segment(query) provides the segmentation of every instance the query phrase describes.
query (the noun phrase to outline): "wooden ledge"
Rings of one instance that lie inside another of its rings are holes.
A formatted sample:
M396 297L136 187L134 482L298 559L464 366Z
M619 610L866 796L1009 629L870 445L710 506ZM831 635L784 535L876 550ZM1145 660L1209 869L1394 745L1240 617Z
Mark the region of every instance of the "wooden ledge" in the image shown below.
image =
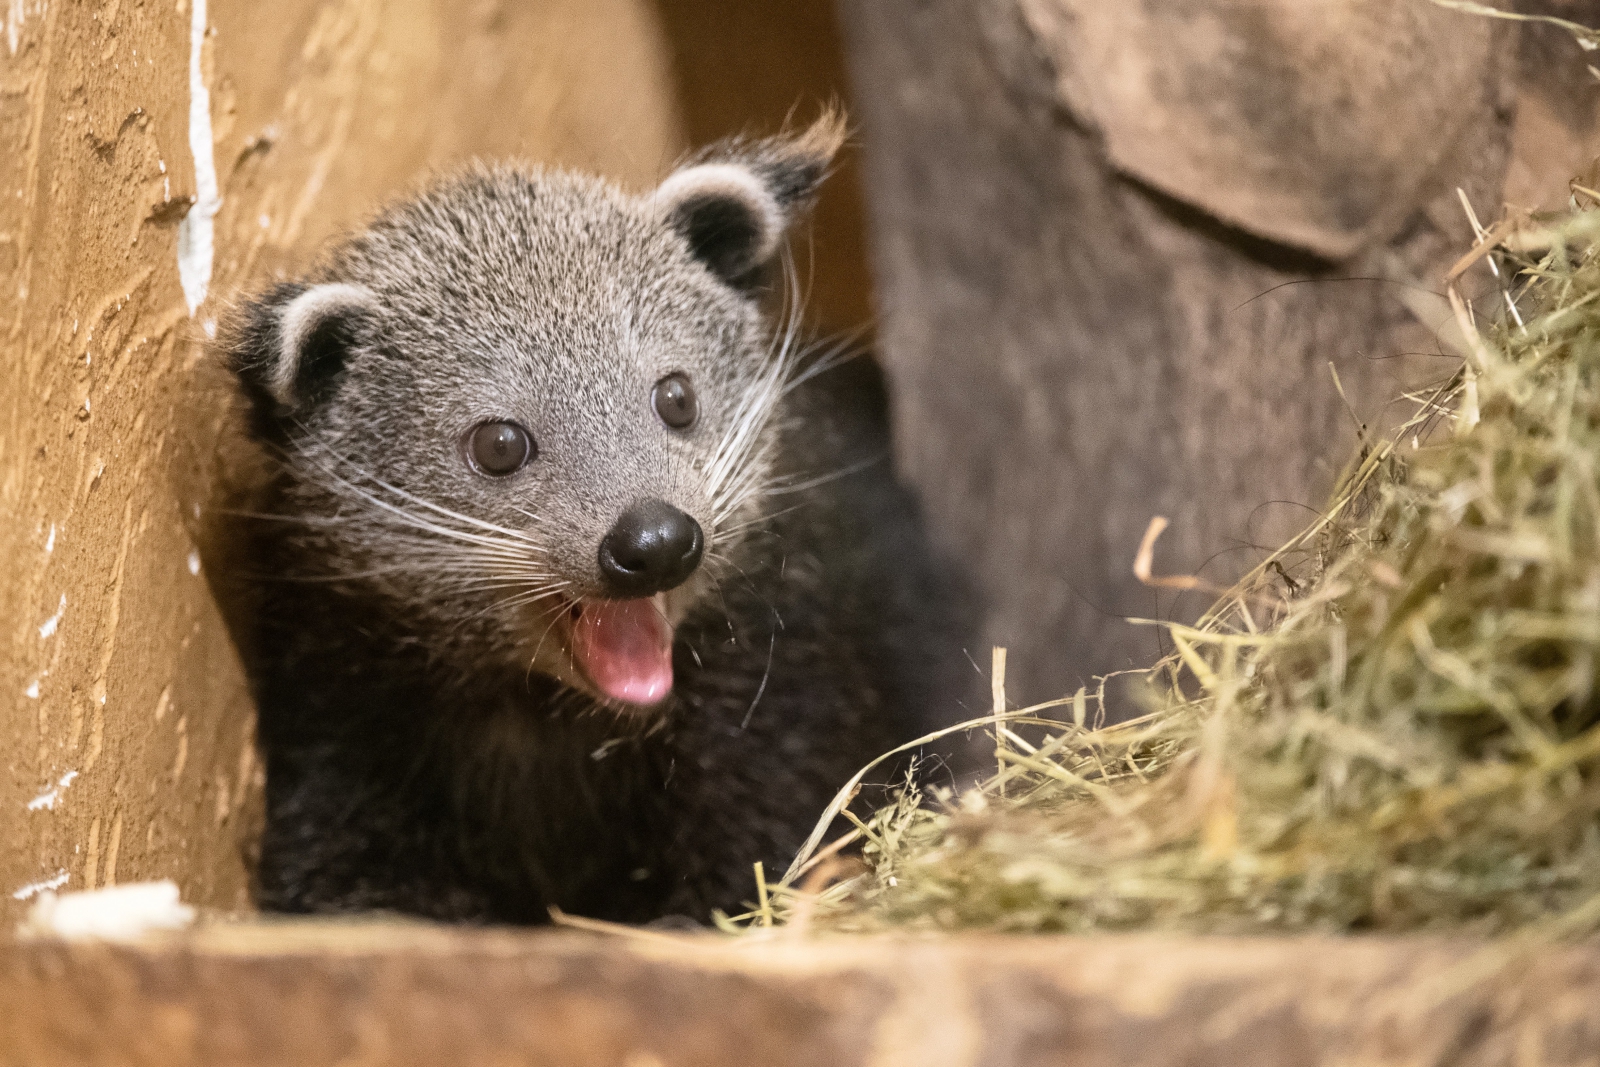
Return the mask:
M708 936L611 937L578 933L450 929L413 924L282 922L215 926L135 944L0 941L0 1066L108 1064L183 1067L294 1065L526 1065L530 1067L799 1067L1032 1067L1045 1065L1231 1067L1251 1065L1592 1065L1600 1054L1600 945L1543 949L1498 966L1483 943L1425 939L1058 937L842 938L737 942Z

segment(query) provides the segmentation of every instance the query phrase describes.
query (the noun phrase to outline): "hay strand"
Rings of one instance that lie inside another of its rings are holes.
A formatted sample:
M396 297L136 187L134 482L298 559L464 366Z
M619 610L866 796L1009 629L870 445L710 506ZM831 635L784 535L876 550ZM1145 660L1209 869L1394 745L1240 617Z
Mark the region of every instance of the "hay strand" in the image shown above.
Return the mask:
M1463 929L1535 938L1580 936L1600 929L1600 266L1600 209L1492 225L1452 273L1446 298L1466 358L1444 385L1409 396L1416 414L1390 437L1362 443L1322 516L1189 626L1166 625L1175 652L1142 676L1146 715L1105 727L1105 684L1032 709L1005 710L1003 652L994 658L994 714L951 729L993 728L994 773L964 793L905 785L888 805L863 818L847 810L869 766L840 794L782 882L767 888L761 922L804 913L809 928L1079 931L1141 927L1199 931ZM1462 271L1486 257L1506 289L1491 326L1455 287ZM857 844L867 870L812 892L798 888L807 871ZM1164 586L1189 580L1151 574L1162 519L1153 520L1134 563L1141 580ZM823 849L827 826L843 813L855 828Z

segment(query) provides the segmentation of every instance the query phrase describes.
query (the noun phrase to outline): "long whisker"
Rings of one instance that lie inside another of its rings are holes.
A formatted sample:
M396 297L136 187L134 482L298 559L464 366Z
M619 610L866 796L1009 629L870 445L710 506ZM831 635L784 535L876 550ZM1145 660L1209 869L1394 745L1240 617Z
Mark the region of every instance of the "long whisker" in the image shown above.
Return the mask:
M563 597L562 601L553 610L552 627L565 609L564 590L571 584L563 580L552 583L495 601L469 616L456 629L461 629L492 611L501 610L511 610L529 605L553 597Z
M765 365L741 396L727 432L719 443L709 467L707 480L713 499L723 496L731 475L748 464L754 448L783 394L783 387L791 372L798 345L803 315L802 303L795 295L799 289L791 256L785 252L785 304L779 329L775 332Z
M839 470L816 476L798 483L790 484L779 484L768 487L764 493L769 496L779 496L802 492L854 475L883 462L888 459L888 453L884 452L853 464Z
M805 502L793 504L775 511L759 513L736 523L719 525L716 529L716 536L719 542L730 540L741 533L767 525L777 519L802 509Z
M408 492L380 478L334 451L323 442L318 443L338 460L354 470L361 477L402 499L440 515L501 536L538 547L527 534L460 513ZM309 454L309 458L331 476L348 486L355 486Z
M545 642L553 629L563 616L563 612L556 611L552 613L551 621L541 635L530 658L530 674L533 665L538 659L542 651Z
M543 547L528 534L466 515L407 491L366 470L325 442L312 438L316 448L301 449L302 470L331 490L338 505L333 514L264 514L239 510L229 512L247 518L293 523L308 530L385 530L372 563L329 574L290 576L290 580L337 582L360 579L374 579L419 573L443 581L458 593L509 593L521 603L552 594L567 585L548 570ZM516 512L537 523L536 514L517 506Z
M413 528L464 542L488 546L505 546L505 542L465 531L455 529L415 514L388 501L331 471L326 473L343 487L374 506L394 516ZM502 529L491 524L470 520L475 525L497 532L527 546L528 551L543 551L524 535ZM446 509L433 507L432 510L448 515L457 514ZM375 484L386 485L380 481Z
M360 520L342 512L329 515L276 514L253 512L231 509L219 509L221 513L246 518L287 523L312 528L346 528ZM471 533L465 543L476 546L475 551L502 554L508 559L526 559L530 551L543 551L536 544L507 544ZM409 522L405 524L429 532L435 532L439 528L429 520L420 520L424 525ZM418 543L436 545L431 539L419 538ZM395 509L388 507L382 510L392 514ZM415 518L401 509L401 513L408 518ZM447 535L456 533L445 528Z
M764 520L759 516L740 517L758 499L801 493L855 473L881 460L879 456L833 472L803 479L795 475L775 478L771 471L776 436L768 431L784 400L793 390L864 352L861 339L866 327L810 345L801 343L806 293L798 279L792 255L784 254L784 303L771 338L766 360L737 399L730 423L716 446L705 473L711 503L713 538L724 542Z
M861 342L869 327L864 324L830 342L826 342L808 354L805 367L788 381L784 389L785 395L817 377L866 354L866 348Z
M360 579L379 578L415 573L427 573L434 576L443 575L449 577L461 576L464 580L451 582L451 587L462 592L504 588L525 589L532 583L551 579L549 575L538 572L529 572L525 574L487 573L463 567L448 570L401 563L329 574L275 576L276 580L305 583L336 583Z

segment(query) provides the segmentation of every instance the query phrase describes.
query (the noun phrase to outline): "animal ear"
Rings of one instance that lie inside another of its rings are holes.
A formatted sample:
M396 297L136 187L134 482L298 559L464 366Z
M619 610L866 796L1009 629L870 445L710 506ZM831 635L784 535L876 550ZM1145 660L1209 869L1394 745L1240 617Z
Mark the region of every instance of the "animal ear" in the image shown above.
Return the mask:
M831 110L801 134L756 140L732 139L711 146L667 178L651 196L689 243L694 255L724 282L744 290L752 287L762 267L774 257L789 226L810 207L834 157L847 137L843 116Z
M351 349L370 340L375 322L376 298L369 290L340 282L315 285L288 283L279 285L245 307L226 341L236 373L257 399L283 414L299 411L325 398L344 366Z

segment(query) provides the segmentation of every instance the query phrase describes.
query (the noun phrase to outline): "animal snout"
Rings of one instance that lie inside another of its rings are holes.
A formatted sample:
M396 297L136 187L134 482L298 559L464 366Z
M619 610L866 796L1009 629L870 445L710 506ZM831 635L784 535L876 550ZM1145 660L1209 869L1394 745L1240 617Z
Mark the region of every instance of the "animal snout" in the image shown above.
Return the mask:
M643 597L678 586L692 574L701 561L704 545L702 530L695 519L664 501L651 499L636 503L623 513L599 545L599 566L609 594L624 598Z

